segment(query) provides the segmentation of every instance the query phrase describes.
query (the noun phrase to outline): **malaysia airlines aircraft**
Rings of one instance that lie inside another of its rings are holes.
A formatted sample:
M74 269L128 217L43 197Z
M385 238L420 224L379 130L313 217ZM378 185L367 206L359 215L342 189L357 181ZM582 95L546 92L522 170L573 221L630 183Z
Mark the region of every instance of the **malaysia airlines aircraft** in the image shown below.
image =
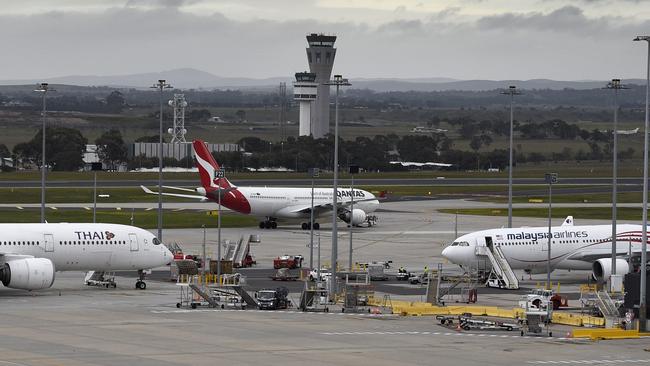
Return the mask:
M221 194L221 204L225 207L240 213L265 219L258 224L260 228L273 229L277 228L277 218L310 220L311 208L311 188L273 187L238 187L234 185L226 178L216 178L215 173L219 170L219 166L203 141L197 140L192 144L202 186L194 190L176 187L165 187L167 188L198 193L199 195L168 193L162 195L208 200L217 203ZM314 219L331 213L333 209L337 209L337 216L346 223L356 226L366 223L371 226L375 218L368 214L374 212L379 204L378 199L371 193L364 190L339 188L337 208L333 208L332 201L333 188L314 188ZM309 229L310 225L308 221L302 223L302 229ZM151 194L159 194L143 186L145 192ZM314 222L314 229L319 230L319 223ZM353 194L354 207L350 209Z
M492 251L494 247L499 249L512 269L524 270L529 273L546 273L549 234L548 227L524 227L520 228L506 228L477 231L459 237L442 252L442 256L461 267L477 267L489 270L491 266L490 262L485 260L486 249ZM611 274L612 230L611 225L595 225L573 226L573 218L569 215L561 226L552 227L551 260L551 269L584 270L592 270L594 279L601 282L608 279ZM629 273L630 269L629 259L634 256L639 256L641 251L641 225L621 224L617 225L616 248L619 257L616 261L616 274L623 275Z
M36 290L52 287L56 271L100 271L109 272L121 270L138 270L141 276L135 287L142 290L147 287L142 278L142 270L149 269L169 264L174 259L171 253L151 232L135 227L115 224L72 223L0 224L0 280L5 287L28 290Z

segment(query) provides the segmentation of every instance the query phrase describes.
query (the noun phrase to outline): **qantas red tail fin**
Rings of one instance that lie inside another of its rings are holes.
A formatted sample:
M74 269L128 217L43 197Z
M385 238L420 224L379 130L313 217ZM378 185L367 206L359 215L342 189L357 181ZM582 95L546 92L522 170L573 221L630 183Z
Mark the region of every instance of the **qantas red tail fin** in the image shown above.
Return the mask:
M196 164L200 175L201 184L204 188L215 187L227 188L231 187L230 182L225 178L216 178L217 172L220 168L218 164L205 144L202 140L195 140L192 144L193 149L196 160Z

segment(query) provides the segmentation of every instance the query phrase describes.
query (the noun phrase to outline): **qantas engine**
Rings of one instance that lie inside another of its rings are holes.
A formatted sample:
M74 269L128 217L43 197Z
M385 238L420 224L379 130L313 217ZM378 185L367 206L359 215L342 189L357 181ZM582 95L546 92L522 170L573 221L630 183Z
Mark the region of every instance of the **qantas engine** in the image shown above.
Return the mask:
M49 259L43 258L27 258L12 260L5 263L3 268L0 269L0 280L4 286L15 289L30 290L37 290L51 287L54 281L55 275L55 270L54 265Z
M611 276L612 272L611 259L609 258L602 258L594 262L592 267L593 271L592 276L597 282L602 283L606 281ZM629 273L629 265L627 261L623 259L616 259L616 274L620 275L624 275Z
M349 211L339 214L339 218L345 222L354 226L358 226L362 224L367 220L367 216L364 210L358 209L353 209L351 213Z

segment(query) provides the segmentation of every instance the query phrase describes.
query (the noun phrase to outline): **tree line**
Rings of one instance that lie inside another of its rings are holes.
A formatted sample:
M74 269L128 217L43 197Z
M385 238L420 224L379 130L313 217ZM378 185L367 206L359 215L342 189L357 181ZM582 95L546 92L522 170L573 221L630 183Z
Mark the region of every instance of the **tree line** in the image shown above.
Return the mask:
M382 171L407 169L389 162L394 161L433 162L453 164L452 169L504 169L508 162L508 152L504 149L487 150L496 136L507 136L509 124L502 121L476 121L469 118L461 118L444 121L453 126L458 126L458 132L461 138L469 138L470 151L459 149L448 135L444 132L400 136L392 134L369 137L361 136L351 140L339 139L339 162L341 167L355 164L368 171ZM236 142L242 147L243 152L226 152L215 154L216 159L230 170L239 171L249 168L284 167L298 171L305 171L314 167L330 170L333 166L334 136L329 135L320 139L315 139L310 136L290 137L281 142L265 140L257 137L245 137ZM518 141L530 139L555 139L568 141L585 140L590 150L575 150L568 146L559 151L544 154L537 152L524 153L515 148L516 162L523 163L527 162L536 163L548 160L558 161L575 160L597 160L612 159L611 131L585 130L561 120L552 120L539 123L514 123ZM79 130L65 127L48 127L46 136L47 165L53 170L68 171L81 169L84 165L83 157L88 141ZM140 156L128 157L126 144L119 129L110 129L94 140L100 160L111 170L124 163L131 169L153 167L158 165L158 159ZM41 163L41 131L39 130L31 140L15 145L12 151L0 143L0 157L12 157L21 168L38 167ZM190 157L180 161L166 157L164 166L192 167L193 163ZM632 158L635 152L632 148L623 148L619 153L620 159ZM159 142L156 135L137 138L135 142ZM431 125L436 125L440 122L432 121Z

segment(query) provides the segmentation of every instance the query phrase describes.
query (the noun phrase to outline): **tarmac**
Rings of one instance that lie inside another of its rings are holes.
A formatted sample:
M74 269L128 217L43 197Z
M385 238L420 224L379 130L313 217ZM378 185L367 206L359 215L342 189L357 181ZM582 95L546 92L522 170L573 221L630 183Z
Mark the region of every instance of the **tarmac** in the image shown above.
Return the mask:
M158 269L144 291L134 289L135 280L130 273L118 276L116 289L83 286L83 272L58 273L53 288L41 291L29 292L0 288L0 355L0 365L210 365L221 364L244 365L276 364L341 365L539 365L548 364L637 365L650 364L650 338L597 342L567 338L564 327L555 328L553 337L520 336L518 332L496 331L458 331L440 326L433 317L405 317L388 314L306 313L295 311L224 310L204 308L194 309L176 308L180 293L178 286L165 278L166 269ZM455 215L439 214L433 201L387 202L382 206L377 227L353 229L353 261L363 262L393 260L393 269L403 266L413 271L420 271L426 266L436 269L438 262L451 271L456 267L440 258L440 251L455 238ZM251 249L258 263L255 269L247 270L254 287L269 285L261 279L271 272L273 258L282 254L302 254L309 263L309 231L300 230L296 223L282 223L276 231L254 228L222 229L222 239L238 240L241 235L259 234L262 242ZM164 230L164 242L179 242L187 253L200 254L203 240L202 229ZM457 234L505 225L506 217L458 216ZM480 288L478 300L480 304L514 307L523 290L518 292ZM394 298L418 300L423 296L417 286L389 281L376 286ZM563 272L553 273L553 282L559 281L568 294L589 276L585 271ZM321 263L329 262L331 244L330 225L321 219ZM347 265L349 243L348 228L339 225L339 260L342 265ZM514 218L514 226L545 225L545 219ZM215 251L216 228L207 230L208 253ZM524 288L531 288L546 277L541 275L523 281ZM577 218L576 224L607 223L602 221L584 221Z

